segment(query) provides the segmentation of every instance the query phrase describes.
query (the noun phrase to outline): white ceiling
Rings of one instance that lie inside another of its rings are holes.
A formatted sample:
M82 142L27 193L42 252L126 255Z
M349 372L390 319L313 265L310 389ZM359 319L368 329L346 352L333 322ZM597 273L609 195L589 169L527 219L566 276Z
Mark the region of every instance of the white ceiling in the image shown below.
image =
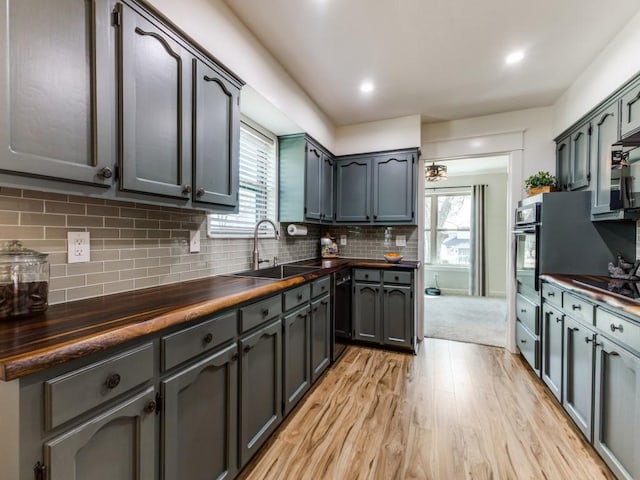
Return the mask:
M640 8L637 0L267 0L225 0L227 4L337 126L415 114L420 114L424 121L449 120L552 104ZM522 63L508 66L504 62L505 56L515 49L524 49L526 57ZM368 95L360 94L359 85L366 78L375 84L375 91Z

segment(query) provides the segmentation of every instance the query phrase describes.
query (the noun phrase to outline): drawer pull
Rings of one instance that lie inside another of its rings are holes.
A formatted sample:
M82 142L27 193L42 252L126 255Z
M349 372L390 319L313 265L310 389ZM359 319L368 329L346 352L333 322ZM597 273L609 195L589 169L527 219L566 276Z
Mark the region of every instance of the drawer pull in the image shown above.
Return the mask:
M521 338L520 343L525 344L527 343L526 339L522 339Z
M528 311L524 308L521 308L520 311L521 313L525 313Z
M324 285L323 286L322 284L321 289L323 292L326 288L326 286Z
M556 322L559 323L562 321L562 317L561 316L557 316L556 318Z
M551 291L549 291L547 295L549 297L553 297L555 296L555 292Z
M365 278L369 278L369 275L367 274L364 275Z
M203 339L203 343L206 344L210 344L213 340L213 336L211 333L207 333Z
M610 326L611 331L614 332L617 330L618 330L622 333L624 330L622 323L616 326L616 325L612 323Z
M121 378L119 374L115 373L108 376L105 382L105 385L107 389L111 390L115 388L120 384Z
M587 344L592 342L594 339L591 337L585 337L585 343L587 343Z
M394 279L395 277L395 281L399 281L399 276L395 276Z
M298 293L296 296L297 300L300 301L302 300L303 296L303 294L302 293Z
M149 400L151 401L147 402L144 408L144 413L149 414L154 413L156 412L157 404L155 400Z
M269 313L269 309L267 308L263 308L261 312L263 317L267 317Z
M581 310L581 305L578 305L572 304L572 310Z

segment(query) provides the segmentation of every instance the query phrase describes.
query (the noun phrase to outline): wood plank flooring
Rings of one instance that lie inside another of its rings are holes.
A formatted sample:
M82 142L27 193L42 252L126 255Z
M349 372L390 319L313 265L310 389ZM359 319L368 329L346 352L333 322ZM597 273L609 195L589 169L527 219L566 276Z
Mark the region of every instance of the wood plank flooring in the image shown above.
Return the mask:
M245 479L350 479L475 479L611 479L615 478L573 425L552 396L525 366L519 357L499 348L426 338L418 356L353 346L324 377L239 477Z

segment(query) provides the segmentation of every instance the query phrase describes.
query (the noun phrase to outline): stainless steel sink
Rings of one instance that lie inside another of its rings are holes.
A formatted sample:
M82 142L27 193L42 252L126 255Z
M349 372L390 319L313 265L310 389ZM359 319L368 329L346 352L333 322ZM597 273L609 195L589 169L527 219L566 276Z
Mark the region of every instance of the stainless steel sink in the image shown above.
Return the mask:
M275 279L282 279L304 274L315 270L322 267L294 265L279 265L281 266L272 267L256 270L250 270L233 274L233 276L266 278Z

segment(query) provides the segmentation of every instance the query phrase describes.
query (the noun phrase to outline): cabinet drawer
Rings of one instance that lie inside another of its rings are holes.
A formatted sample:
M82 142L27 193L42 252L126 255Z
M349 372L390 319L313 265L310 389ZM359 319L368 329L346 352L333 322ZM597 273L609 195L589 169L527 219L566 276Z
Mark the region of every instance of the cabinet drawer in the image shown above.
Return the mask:
M576 319L584 322L589 325L594 325L594 305L588 302L583 300L576 296L567 292L563 292L563 305L562 309L564 313Z
M383 283L388 284L405 284L410 285L412 281L412 272L387 271L383 271Z
M380 270L356 269L354 271L353 278L357 281L362 281L379 282L381 279Z
M153 345L149 343L138 348L44 382L45 404L45 428L51 429L145 382L153 377L154 366Z
M597 307L595 317L596 327L605 335L623 345L636 352L640 352L640 325L614 314Z
M539 306L529 300L520 294L517 294L516 299L516 313L517 319L527 326L531 332L532 332L536 335L540 335Z
M267 321L276 317L282 313L282 300L280 295L276 295L247 306L240 309L240 319L241 331L245 332Z
M283 294L284 298L284 310L288 311L304 303L309 301L311 296L311 286L308 284L288 291Z
M163 337L161 341L161 354L163 371L168 370L202 353L210 350L234 338L237 332L237 312L233 311L221 316L206 321L200 324Z
M525 328L521 322L517 321L516 324L516 334L517 346L524 357L534 370L539 371L540 367L539 356L539 341Z
M311 287L312 293L312 297L314 298L329 292L330 290L330 282L331 280L330 275L322 278L318 279L313 282Z
M562 291L561 289L550 284L546 282L542 284L542 296L545 301L559 308L562 308Z

